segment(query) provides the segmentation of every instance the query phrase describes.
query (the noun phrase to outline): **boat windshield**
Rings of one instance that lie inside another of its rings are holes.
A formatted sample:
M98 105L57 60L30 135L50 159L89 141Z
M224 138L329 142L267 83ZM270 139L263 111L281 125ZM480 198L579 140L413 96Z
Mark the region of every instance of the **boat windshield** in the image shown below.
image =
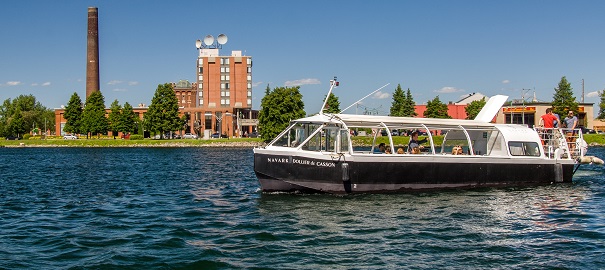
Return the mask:
M281 134L271 145L275 146L288 147L297 147L303 142L314 132L322 126L318 124L305 124L297 123L292 125L287 130L287 131Z

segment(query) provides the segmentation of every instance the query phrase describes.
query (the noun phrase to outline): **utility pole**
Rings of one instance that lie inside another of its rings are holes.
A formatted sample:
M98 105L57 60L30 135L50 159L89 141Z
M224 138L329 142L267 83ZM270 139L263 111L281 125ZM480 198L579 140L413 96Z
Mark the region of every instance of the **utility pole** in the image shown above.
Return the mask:
M584 79L582 79L582 89L581 102L584 103Z
M531 90L532 89L527 89L523 88L522 91L522 100L523 104L522 115L522 123L524 126L525 122L524 124L525 117L524 113L526 109L525 102L525 95L527 92Z

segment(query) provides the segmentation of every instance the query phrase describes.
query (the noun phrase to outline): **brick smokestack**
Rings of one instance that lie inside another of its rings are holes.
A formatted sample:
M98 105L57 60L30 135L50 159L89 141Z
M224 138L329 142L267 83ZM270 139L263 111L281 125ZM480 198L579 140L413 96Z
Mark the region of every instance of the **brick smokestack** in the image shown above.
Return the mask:
M95 91L100 91L99 66L99 54L98 31L98 7L88 7L88 25L87 48L87 57L86 80L86 99Z

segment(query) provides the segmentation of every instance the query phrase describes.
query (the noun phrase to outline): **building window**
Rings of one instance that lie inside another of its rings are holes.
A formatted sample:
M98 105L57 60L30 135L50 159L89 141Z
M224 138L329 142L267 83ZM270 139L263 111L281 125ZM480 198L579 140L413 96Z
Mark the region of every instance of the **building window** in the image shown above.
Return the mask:
M229 83L225 83L225 89L230 89L230 87Z
M220 100L221 105L225 105L225 100L223 99Z
M247 99L247 104L250 105L252 104L252 100L250 99L251 98Z
M247 65L251 65L252 63L251 58L247 58Z
M248 89L251 89L252 87L251 83L248 83L247 86Z
M226 105L229 105L230 104L230 100L228 99L225 100Z
M205 96L204 95L204 92L198 92L197 95L201 97Z
M220 70L221 73L225 73L226 71L225 72L225 67L221 67Z
M248 81L251 81L251 75L248 75L247 78Z
M251 67L247 67L247 73L251 73ZM200 71L200 73L201 73L201 72Z
M229 73L230 72L230 68L229 67L225 67L226 72Z
M224 58L224 64L228 65L229 63L229 58Z
M198 65L201 66L203 65L203 58L199 58L198 61Z
M225 80L225 75L221 75L221 80L225 81L223 80Z
M224 97L225 96L225 92L221 91L221 97Z
M228 81L230 80L230 75L225 75L225 80Z
M220 60L220 64L223 65L224 63L224 58L221 58Z
M247 91L247 96L249 97L253 96L252 95L251 91Z
M199 105L203 105L203 101L201 98L199 101Z
M225 96L228 97L230 96L230 92L225 92Z
M203 67L199 67L199 73L203 73Z
M201 86L201 82L203 81L203 75L199 75L198 80L199 78L200 84Z

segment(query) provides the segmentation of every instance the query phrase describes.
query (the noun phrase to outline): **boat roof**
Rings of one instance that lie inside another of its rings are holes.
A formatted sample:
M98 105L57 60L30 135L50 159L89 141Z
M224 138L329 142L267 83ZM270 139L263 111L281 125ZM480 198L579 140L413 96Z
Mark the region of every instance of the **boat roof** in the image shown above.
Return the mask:
M431 128L450 128L460 126L467 128L490 128L496 126L496 124L473 120L449 119L427 118L401 117L388 116L368 115L336 114L319 114L308 117L295 120L292 122L301 123L343 123L349 127L366 127L370 128L377 127L383 127L383 124L391 128L399 128L420 127L424 125Z

